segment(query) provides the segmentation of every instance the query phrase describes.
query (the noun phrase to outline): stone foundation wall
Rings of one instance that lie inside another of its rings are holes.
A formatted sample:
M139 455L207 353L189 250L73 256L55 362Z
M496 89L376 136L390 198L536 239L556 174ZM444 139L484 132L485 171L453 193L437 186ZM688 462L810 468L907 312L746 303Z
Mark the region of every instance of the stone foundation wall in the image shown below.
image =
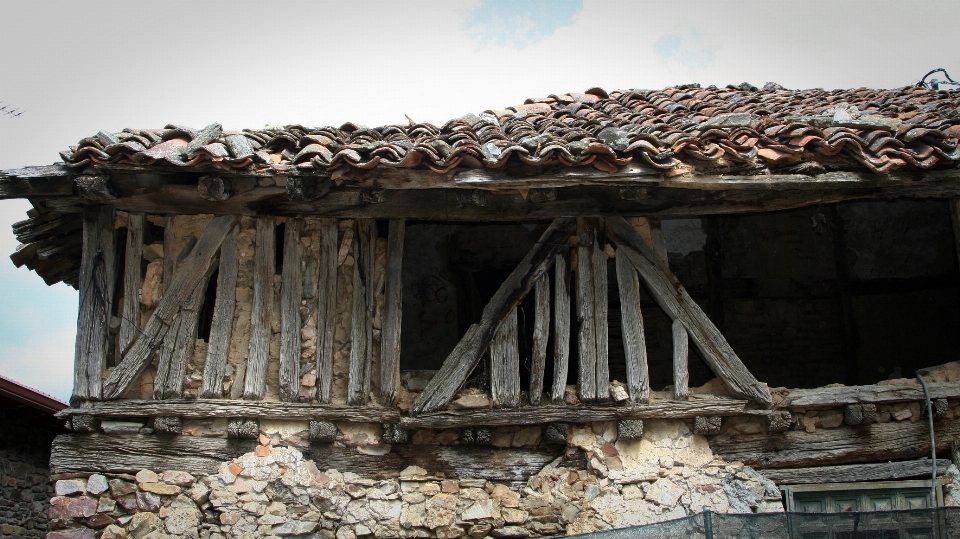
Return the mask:
M198 476L174 470L143 470L134 475L81 474L59 478L50 508L52 539L81 538L118 539L206 538L213 539L284 537L354 539L358 537L532 537L582 533L669 520L702 511L705 505L717 512L764 512L783 511L778 487L751 468L714 457L704 437L692 433L684 421L646 421L642 439L620 440L615 422L570 427L566 457L559 458L528 479L526 485L515 489L480 478L450 478L430 475L414 465L399 472L397 479L376 480L323 467L303 458L301 451L265 434L256 450L221 465L218 475Z
M35 456L16 451L0 450L0 537L35 538L42 538L47 528L47 513L48 501L53 493L49 483L49 469L37 465Z

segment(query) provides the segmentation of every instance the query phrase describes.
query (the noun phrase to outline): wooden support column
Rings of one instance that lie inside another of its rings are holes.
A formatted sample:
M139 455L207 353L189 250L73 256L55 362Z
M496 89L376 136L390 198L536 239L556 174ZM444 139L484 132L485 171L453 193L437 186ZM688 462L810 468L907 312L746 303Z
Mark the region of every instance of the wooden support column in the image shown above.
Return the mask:
M688 360L689 344L688 333L683 323L680 319L674 319L672 326L673 348L673 397L677 400L687 400L688 396L689 374Z
M300 232L302 223L300 219L287 219L284 231L283 260L281 294L281 335L279 380L280 378L280 400L294 402L298 401L300 383L301 329L300 304L303 293L302 263L303 247L300 241Z
M546 358L550 326L550 284L549 275L545 273L537 281L535 287L535 311L532 358L529 398L530 404L539 405L542 399Z
M175 215L167 215L165 219L163 245L162 287L164 292L171 286L176 272L178 255L176 247ZM157 366L168 365L172 360L178 327L179 322L177 321L168 330L169 339L163 337L158 353ZM157 399L157 389L163 384L156 381L161 379L157 375L154 385L154 394Z
M155 380L153 394L155 399L162 399L179 398L183 396L185 367L187 362L192 358L197 335L197 327L200 309L202 305L209 277L213 270L213 263L209 269L200 280L186 301L182 304L179 314L172 324L164 339L164 349L169 352L161 355Z
M517 310L515 307L505 318L496 333L490 346L491 374L491 395L494 405L498 407L517 407L519 403L520 384L519 373L519 362L517 325Z
M204 369L201 398L219 398L223 396L223 379L225 366L228 356L236 304L236 288L239 265L237 241L237 228L232 228L221 246L217 285L217 289L211 326L207 356Z
M275 266L275 222L273 217L257 217L256 222L255 249L254 255L253 294L251 309L252 315L250 329L250 336L244 386L243 399L261 400L265 392L272 318Z
M559 218L554 220L538 241L504 282L484 309L479 323L472 325L445 361L438 373L432 378L411 408L411 413L415 415L435 411L446 406L452 397L461 386L487 349L502 320L516 307L554 260L554 256L568 246L568 238L572 228L572 219Z
M591 270L594 284L594 313L596 353L595 374L595 399L603 401L610 400L609 385L609 352L608 301L608 281L606 245L606 239L603 229L603 221L598 219L597 237L593 247L592 266Z
M651 294L672 319L680 319L683 323L704 359L733 395L749 399L766 406L772 405L772 398L766 388L762 386L744 365L722 335L693 300L676 278L634 229L623 218L615 217L606 219L607 233L621 247L621 251L636 268Z
M627 259L626 255L622 255L618 252L616 259L616 267L621 308L621 325L625 352L627 383L630 401L644 403L649 401L649 372L643 320L640 307L640 295L639 278L637 272Z
M385 292L381 339L380 376L380 402L387 406L395 405L400 371L402 304L402 267L405 233L405 220L390 220L386 259Z
M333 343L336 325L337 271L338 254L337 250L338 230L337 218L325 218L320 220L320 247L317 282L318 321L317 340L317 400L321 403L329 403L331 398L333 373Z
M140 307L139 294L142 281L141 266L143 242L144 212L132 212L128 214L127 225L126 250L124 260L123 291L123 300L121 308L121 321L117 351L117 355L122 357L132 344L140 330Z
M555 403L562 403L564 399L567 379L569 372L570 314L570 274L568 258L568 253L564 251L555 255L554 266L554 330L555 334L554 349L553 381L551 393L551 401Z
M579 364L578 387L580 400L591 401L597 398L597 343L595 299L595 284L593 276L594 251L597 241L597 226L594 220L587 218L577 218L578 245L577 250L577 313L579 325L578 336Z
M84 209L83 219L83 245L80 275L79 311L75 352L74 389L73 400L98 399L102 396L101 378L106 362L109 345L109 326L114 288L116 266L114 222L114 211L112 206L95 206Z
M237 221L238 217L234 215L227 215L214 218L207 227L173 279L140 335L104 384L103 397L109 399L119 398L140 375L147 366L168 331L179 316L181 307L188 299L199 283L209 276L216 259L216 254L225 237Z
M352 328L352 338L347 396L348 403L354 405L362 405L367 403L371 384L372 340L372 328L373 310L375 306L375 274L374 269L377 232L375 220L370 219L358 219L356 223L357 229L355 244L355 259L353 279Z

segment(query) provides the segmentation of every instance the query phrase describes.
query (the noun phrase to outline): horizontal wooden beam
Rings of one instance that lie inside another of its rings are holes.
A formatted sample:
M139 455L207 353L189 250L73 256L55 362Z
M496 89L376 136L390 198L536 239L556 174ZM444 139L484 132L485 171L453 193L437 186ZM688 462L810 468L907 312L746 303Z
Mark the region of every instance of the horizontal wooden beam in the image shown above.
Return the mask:
M75 194L71 177L79 172L62 165L58 165L26 167L25 168L0 171L0 199L45 197L69 196Z
M700 399L692 396L690 401L657 401L629 406L591 405L570 406L562 405L529 406L510 409L487 409L437 412L414 417L403 417L400 424L411 429L430 428L435 429L472 426L499 426L543 424L556 422L583 423L624 419L668 419L691 418L702 415L721 416L737 415L744 412L747 401L728 399Z
M135 473L143 469L159 470L176 469L199 475L217 473L222 462L229 461L254 450L258 442L252 439L141 435L113 435L93 433L59 435L53 441L50 464L52 474L77 472L98 473ZM374 479L396 479L400 471L411 465L421 466L432 477L463 478L481 478L519 487L562 453L562 448L532 449L502 449L480 446L449 446L393 445L386 455L366 455L351 447L337 447L333 444L314 444L303 451L306 458L314 461L321 470L332 468Z
M880 404L926 400L920 384L914 385L898 384L896 385L873 385L838 387L829 387L806 389L794 389L778 404L779 408L796 408L810 409L835 408L850 404ZM960 384L954 383L927 383L930 399L945 398L960 398Z
M333 421L379 423L390 422L395 423L400 420L400 413L395 409L376 407L357 407L323 404L215 399L171 399L163 401L149 400L134 400L93 402L84 407L68 408L58 414L59 418L64 419L78 415L92 415L106 417L140 417L177 416L186 418L236 417L241 418L306 420L321 419Z
M756 434L737 434L730 430L711 439L710 446L714 453L729 461L740 461L758 468L788 468L871 462L920 458L930 454L930 436L926 421L911 422L903 421L848 427L816 429L813 433L802 430L792 430L777 434L760 433ZM935 434L938 452L945 454L950 450L951 445L960 441L960 421L950 420L937 420L935 424Z
M932 470L932 463L930 459L908 461L799 468L765 470L763 475L779 485L794 484L807 484L889 480L919 477L930 477ZM945 474L951 461L947 459L937 459L937 476Z

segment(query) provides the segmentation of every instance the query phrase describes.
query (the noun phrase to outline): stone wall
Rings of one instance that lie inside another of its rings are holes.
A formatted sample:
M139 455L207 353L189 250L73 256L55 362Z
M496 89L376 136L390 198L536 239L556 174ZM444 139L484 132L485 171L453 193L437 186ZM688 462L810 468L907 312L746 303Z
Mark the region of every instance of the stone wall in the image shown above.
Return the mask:
M738 463L727 463L712 454L705 438L692 433L684 421L646 421L641 439L621 439L616 421L570 427L567 454L581 458L557 458L517 489L478 478L429 476L424 469L411 466L399 472L395 479L377 480L335 470L323 470L277 436L262 435L255 451L223 464L216 475L198 476L174 470L143 470L134 475L76 475L58 479L50 511L52 529L48 539L84 538L119 539L207 538L211 539L281 537L354 539L358 537L531 537L581 533L658 522L699 512L706 506L717 512L760 512L783 511L778 488L755 471Z

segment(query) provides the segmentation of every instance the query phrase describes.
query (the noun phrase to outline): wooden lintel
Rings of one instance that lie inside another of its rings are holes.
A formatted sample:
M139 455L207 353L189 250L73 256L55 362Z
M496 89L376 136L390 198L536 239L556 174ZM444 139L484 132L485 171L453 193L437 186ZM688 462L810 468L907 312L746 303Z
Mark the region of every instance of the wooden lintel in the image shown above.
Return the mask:
M46 166L38 166L0 171L0 199L21 198L35 198L65 196L71 196L74 191L72 176L78 174L77 170L69 168L61 164Z
M924 401L924 394L920 383L913 385L901 384L830 387L803 389L792 389L778 404L778 408L811 409L838 408L848 404L884 404L913 401ZM943 382L939 383L927 383L931 399L952 398L960 398L960 384Z
M185 259L169 287L165 287L163 297L138 338L104 384L103 397L109 399L119 398L142 372L146 368L179 312L181 307L200 282L207 276L222 242L239 218L234 215L216 217L209 223L191 252Z
M607 218L607 233L620 247L618 254L622 252L636 268L651 294L671 318L681 320L704 359L735 397L747 398L765 406L771 406L773 401L768 390L762 386L737 356L726 340L696 303L692 299L677 279L634 229L621 217Z
M763 475L779 485L801 484L834 483L891 480L918 477L930 477L933 469L932 461L928 459L907 461L829 466L783 469L769 469L764 471ZM937 459L936 474L940 476L945 474L950 463L950 459Z
M58 413L58 418L67 419L74 416L89 415L120 418L129 417L139 417L176 416L191 419L199 419L215 417L234 417L243 418L305 420L318 419L333 421L369 423L396 423L400 421L400 412L394 408L370 407L358 407L326 404L222 399L170 399L162 401L150 400L131 400L88 403L86 406L66 409Z
M430 381L411 407L411 413L415 415L435 411L445 407L479 361L506 315L519 303L554 261L554 256L566 248L573 223L572 219L555 219L537 242L503 283L483 310L480 323L472 325L444 362L440 370Z

